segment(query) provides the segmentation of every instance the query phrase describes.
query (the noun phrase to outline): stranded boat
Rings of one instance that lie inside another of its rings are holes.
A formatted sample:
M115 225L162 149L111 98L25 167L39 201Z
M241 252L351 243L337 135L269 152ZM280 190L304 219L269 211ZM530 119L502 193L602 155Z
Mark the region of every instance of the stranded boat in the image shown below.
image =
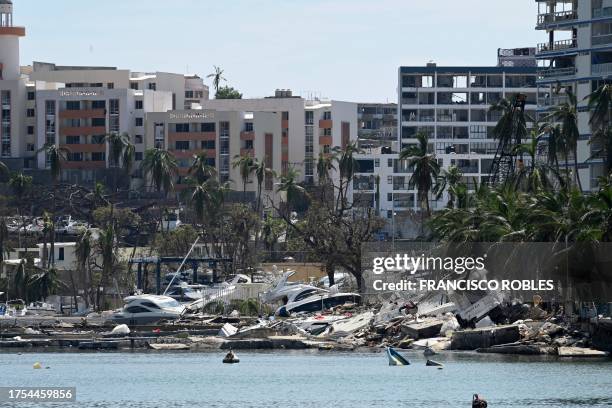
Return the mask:
M336 287L332 287L330 291L319 289L315 291L307 290L299 292L294 296L284 305L277 309L276 314L282 317L288 317L293 313L322 311L348 303L359 304L361 301L361 296L356 293L338 293Z
M123 308L114 312L109 319L110 320L119 324L138 325L153 323L163 320L175 320L181 317L185 309L178 301L168 296L152 295L145 294L145 295L130 296L123 299L126 303Z

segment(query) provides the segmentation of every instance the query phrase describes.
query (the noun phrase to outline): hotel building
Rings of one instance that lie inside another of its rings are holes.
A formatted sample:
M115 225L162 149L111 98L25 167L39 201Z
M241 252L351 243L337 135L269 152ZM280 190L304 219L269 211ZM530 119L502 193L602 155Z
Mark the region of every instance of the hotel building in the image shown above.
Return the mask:
M443 170L456 165L463 174L463 181L471 188L475 182L489 181L497 146L492 133L501 113L489 111L490 106L503 98L509 98L518 93L525 94L527 99L525 112L532 117L536 115L537 101L536 71L533 47L528 49L498 50L498 66L476 67L440 66L430 63L425 66L400 67L398 75L398 104L399 108L398 143L402 149L417 143L416 134L423 133L429 137L429 152L435 154ZM354 182L355 199L367 206L376 206L375 197L378 179L380 195L378 206L382 217L388 218L394 224L404 220L419 220L416 214L419 209L416 190L408 185L412 172L405 161L398 160L398 154L385 152L381 149L371 149L359 158L359 173ZM433 210L443 208L449 200L445 195L438 200L430 195L430 206ZM414 230L409 224L396 229L408 234Z
M583 189L588 191L597 187L597 178L605 174L602 157L591 157L602 147L589 143L592 135L586 98L603 83L609 82L612 75L612 0L569 0L565 1L547 0L538 2L538 12L536 29L546 33L546 41L537 46L536 57L538 61L538 78L537 83L542 96L539 100L538 110L544 114L556 105L567 101L566 90L570 90L577 96L578 106L578 126L580 134L577 152L577 160L579 164L579 174ZM572 169L574 157L570 157L567 165Z

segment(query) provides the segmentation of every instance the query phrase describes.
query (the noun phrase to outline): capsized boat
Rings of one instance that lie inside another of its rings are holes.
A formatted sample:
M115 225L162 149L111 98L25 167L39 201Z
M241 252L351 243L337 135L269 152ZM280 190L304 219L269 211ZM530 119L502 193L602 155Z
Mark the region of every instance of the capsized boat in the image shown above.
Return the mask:
M410 362L404 357L394 349L390 347L386 347L386 353L389 361L389 365L392 366L403 366L410 365Z
M320 289L317 289L313 291L309 290L306 292L302 291L292 297L288 303L278 308L276 314L282 317L289 317L291 314L304 312L309 313L331 309L331 308L349 303L358 304L361 302L361 296L356 293L342 293L337 291L337 287L333 286L329 291Z

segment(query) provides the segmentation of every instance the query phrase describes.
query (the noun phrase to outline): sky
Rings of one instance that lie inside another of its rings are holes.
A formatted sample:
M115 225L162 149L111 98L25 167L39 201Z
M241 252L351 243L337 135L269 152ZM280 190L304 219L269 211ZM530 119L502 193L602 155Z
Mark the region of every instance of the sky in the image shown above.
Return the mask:
M430 61L443 65L495 65L497 48L528 47L545 41L545 34L535 31L537 4L531 0L171 0L14 0L15 24L27 27L27 36L21 44L21 64L27 65L34 61L54 62L60 65L90 65L113 66L134 71L192 73L205 77L217 65L224 69L228 84L240 90L245 98L269 96L278 88L293 90L295 94L358 102L384 102L397 100L397 70L399 66L424 65Z

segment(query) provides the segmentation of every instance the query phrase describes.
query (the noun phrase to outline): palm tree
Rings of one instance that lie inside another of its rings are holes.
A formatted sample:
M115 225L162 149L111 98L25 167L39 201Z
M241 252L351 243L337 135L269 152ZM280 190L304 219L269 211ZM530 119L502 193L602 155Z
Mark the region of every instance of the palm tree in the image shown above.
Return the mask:
M596 142L601 145L595 155L604 156L606 171L606 175L612 168L612 135L611 122L612 84L603 84L588 97L588 109L591 114L589 123L593 129L593 136L591 143Z
M226 81L226 80L223 76L224 70L217 66L213 66L214 68L214 72L208 75L207 74L207 78L213 78L213 87L215 88L215 92L218 93L220 86L221 81Z
M37 299L44 300L50 295L55 294L59 286L60 282L57 275L57 270L53 268L42 270L42 271L32 276L29 285L32 289Z
M105 229L101 230L97 243L102 265L100 284L97 290L96 303L99 309L102 305L100 299L100 292L99 288L101 287L105 289L113 276L114 268L116 261L115 249L116 239L115 227L114 227L113 223L109 223Z
M454 208L455 202L457 198L457 188L463 176L463 174L457 166L453 165L446 170L445 169L437 176L435 185L433 191L436 196L436 201L441 198L445 191L448 191L449 199L447 206L449 208Z
M174 187L174 178L178 173L178 165L174 156L169 152L165 150L157 148L151 148L146 151L141 166L145 177L151 176L151 181L158 193L163 192L165 197Z
M511 99L501 99L490 107L490 112L500 112L500 118L493 130L494 135L500 145L505 147L522 143L522 141L526 138L527 134L526 116L522 109L518 109L519 99L520 95L516 95Z
M522 160L515 178L516 187L524 187L526 192L536 192L545 189L550 189L553 185L553 181L549 179L548 175L552 172L556 175L558 175L554 168L544 163L537 162L538 145L539 145L541 136L537 135L535 128L531 133L531 138L525 143L515 146L513 154L528 155L528 165L525 167ZM561 182L560 177L556 178Z
M84 284L84 299L87 307L89 307L91 285L92 281L90 274L90 259L92 251L92 242L91 231L88 229L81 234L76 243L75 250L76 263L81 279L80 279Z
M193 156L193 161L191 166L188 171L191 176L200 184L216 176L216 171L215 167L209 165L208 157L206 153L202 153Z
M322 186L326 185L330 179L331 172L336 169L334 162L336 159L336 155L332 153L333 154L325 154L322 152L320 152L317 162L317 176L319 185Z
M399 156L399 160L406 160L409 167L413 168L413 173L409 180L409 188L417 188L417 197L422 209L428 216L431 215L429 200L429 194L432 189L440 170L440 167L434 154L428 154L428 136L422 132L417 135L418 144L409 146L402 151Z
M563 144L565 153L573 152L574 172L575 183L582 192L581 182L578 171L577 150L577 146L580 134L577 123L578 119L577 99L574 93L570 89L566 90L567 101L555 107L551 113L545 118L556 121L561 123L561 132L560 136ZM567 164L567 155L566 157L566 166Z
M299 176L299 172L293 167L288 167L286 172L280 177L279 183L277 183L277 192L281 192L285 193L286 199L286 203L285 203L287 215L290 217L291 215L291 210L293 205L297 200L300 195L306 193L303 187L299 185L297 180Z
M262 187L266 177L274 177L274 171L266 166L266 160L265 158L260 161L255 158L252 168L256 176L258 189L257 192L257 204L256 211L259 216L261 211L262 197Z
M236 155L232 165L234 169L239 167L239 171L243 184L243 200L246 201L246 192L247 184L249 181L250 176L254 169L254 165L255 163L252 157L248 153L243 155Z
M26 227L23 215L23 211L25 199L31 188L32 184L32 177L24 175L23 173L16 173L10 177L8 184L14 196L17 198L19 205L17 206L19 215L21 220L22 227L25 233L25 227ZM20 247L21 245L21 232L19 234ZM21 231L21 227L19 230Z
M121 133L113 132L105 136L105 142L108 143L110 156L110 160L114 168L114 186L116 191L118 189L117 182L117 174L119 167L123 167L127 175L131 174L135 152L135 146L130 141L129 135L126 133Z
M152 182L159 194L163 191L163 199L167 198L167 194L174 189L174 179L178 173L178 165L174 156L169 152L165 150L157 148L147 149L141 165L145 178L150 176ZM160 223L160 227L163 233L163 220L165 211L165 207L161 210Z
M8 242L9 234L8 228L6 223L6 219L4 217L0 217L0 276L3 276L4 268L4 260L5 254L8 254L8 249L6 246Z

